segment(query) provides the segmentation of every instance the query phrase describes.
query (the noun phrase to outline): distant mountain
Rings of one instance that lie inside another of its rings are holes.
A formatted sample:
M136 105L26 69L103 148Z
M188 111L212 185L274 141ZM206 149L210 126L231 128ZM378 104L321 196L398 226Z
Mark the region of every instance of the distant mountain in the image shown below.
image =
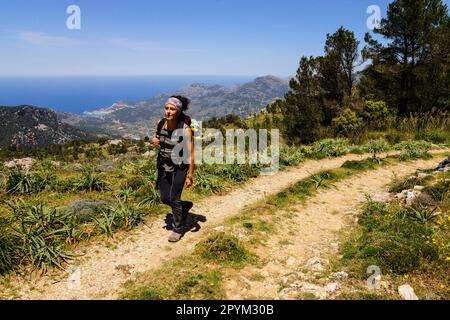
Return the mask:
M50 144L63 144L75 140L84 139L89 140L94 138L94 136L72 126L68 124L60 122L55 111L48 109L32 107L33 106L18 106L16 107L0 107L0 146L15 146L20 148L37 147L41 147Z
M82 118L76 116L60 115L61 120L74 125L88 127L95 127L121 134L122 136L137 137L151 134L157 120L163 117L163 106L166 100L173 94L186 96L192 100L188 114L197 120L208 120L214 117L219 118L231 114L242 117L246 117L253 113L258 112L276 99L281 98L289 91L289 79L282 79L272 76L265 76L257 78L251 82L230 87L197 83L186 87L176 92L160 94L148 100L135 103L125 102L117 102L110 107L84 113Z

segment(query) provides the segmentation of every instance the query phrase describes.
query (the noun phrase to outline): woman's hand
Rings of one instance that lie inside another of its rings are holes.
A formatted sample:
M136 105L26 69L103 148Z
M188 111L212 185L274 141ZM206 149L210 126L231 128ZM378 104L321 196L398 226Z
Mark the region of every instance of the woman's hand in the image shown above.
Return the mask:
M152 140L152 145L155 146L160 146L160 139L156 137L155 136Z
M185 187L188 188L189 188L193 186L193 179L192 177L188 177L186 178Z

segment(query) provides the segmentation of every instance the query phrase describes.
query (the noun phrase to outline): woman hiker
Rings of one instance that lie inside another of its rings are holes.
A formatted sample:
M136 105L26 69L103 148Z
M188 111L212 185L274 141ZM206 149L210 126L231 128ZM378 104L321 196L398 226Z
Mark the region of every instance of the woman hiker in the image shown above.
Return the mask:
M182 96L172 96L165 104L165 118L158 123L157 132L152 141L152 145L161 147L157 159L157 168L158 176L157 185L160 191L161 201L165 204L171 206L173 217L173 231L169 238L169 242L178 242L186 231L187 227L186 223L189 211L192 207L194 203L181 200L181 195L184 187L189 188L193 185L194 171L195 167L194 158L194 143L190 117L186 116L184 113L188 108L190 103L189 99Z

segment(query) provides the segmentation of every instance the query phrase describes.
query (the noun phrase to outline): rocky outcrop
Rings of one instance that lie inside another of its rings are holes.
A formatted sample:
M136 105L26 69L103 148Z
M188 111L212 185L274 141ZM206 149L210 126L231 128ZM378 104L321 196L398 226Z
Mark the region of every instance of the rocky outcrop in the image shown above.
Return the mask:
M0 146L13 146L19 148L41 147L50 144L63 144L74 140L78 140L82 139L89 140L95 137L70 125L58 121L56 112L50 109L38 108L30 106L19 106L17 107L0 107L0 117L2 120L0 124Z

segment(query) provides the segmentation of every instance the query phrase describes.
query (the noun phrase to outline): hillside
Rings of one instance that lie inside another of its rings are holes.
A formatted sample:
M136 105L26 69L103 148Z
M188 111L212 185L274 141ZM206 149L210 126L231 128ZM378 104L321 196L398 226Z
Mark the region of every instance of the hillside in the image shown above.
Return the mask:
M19 148L39 147L51 144L63 144L74 140L81 139L89 140L93 138L93 135L87 133L68 124L60 122L55 111L48 109L32 107L33 106L18 106L16 107L0 107L0 117L2 121L0 125L0 146L15 146Z
M63 121L78 126L101 128L110 132L115 132L123 136L136 137L148 135L155 127L154 123L162 117L162 107L165 101L173 94L188 96L192 101L188 114L198 120L205 120L223 117L229 114L245 117L262 109L268 104L278 98L282 98L289 89L289 81L272 76L257 77L254 81L240 85L229 87L218 85L210 85L198 83L190 85L176 92L160 94L148 100L135 103L125 102L117 102L109 108L105 108L91 112L84 113L84 117L65 114L59 116Z

